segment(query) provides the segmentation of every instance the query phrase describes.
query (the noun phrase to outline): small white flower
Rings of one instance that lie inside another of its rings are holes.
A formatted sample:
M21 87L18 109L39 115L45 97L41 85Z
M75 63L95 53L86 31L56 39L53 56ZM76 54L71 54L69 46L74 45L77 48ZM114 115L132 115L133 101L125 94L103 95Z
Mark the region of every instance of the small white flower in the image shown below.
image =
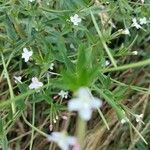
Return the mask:
M81 118L87 121L88 119L89 121L92 115L92 110L98 108L102 106L102 101L99 99L95 97L93 97L90 91L87 87L82 87L77 91L76 95L77 97L70 100L68 104L68 110L71 111L78 111L79 114Z
M138 55L138 51L133 51L132 54L134 55Z
M141 3L144 4L144 0L141 0Z
M28 62L33 53L33 52L28 50L27 48L23 48L22 58L24 58L25 62Z
M14 76L15 82L16 83L22 83L21 79L23 78L20 76L16 77L18 76Z
M54 68L54 63L51 63L49 67L50 70L53 70Z
M69 146L71 146L75 144L76 142L76 138L71 136L67 136L65 133L61 132L52 132L52 134L48 136L48 140L54 142L56 142L61 149L62 150L69 150Z
M108 60L105 61L105 66L109 66L111 62Z
M75 15L70 17L70 21L75 25L78 26L78 25L81 21L81 19L76 13Z
M130 32L128 28L127 28L123 30L122 33L122 34L129 35L130 35Z
M143 114L138 115L136 114L135 113L136 122L142 122L143 124L142 117L143 119Z
M60 95L63 100L63 98L67 99L68 97L68 91L64 91L62 90L58 93L59 97Z
M121 120L121 124L123 124L129 121L127 117L126 117L122 119Z
M147 24L147 20L146 17L142 17L144 18L140 18L139 21L141 25Z
M36 0L29 0L29 2L34 2Z
M43 83L42 82L38 82L40 81L36 78L38 77L33 77L32 80L31 84L29 85L29 89L37 89L43 86Z
M136 18L133 18L132 21L133 22L131 26L134 27L136 27L138 29L142 28L140 24L139 25Z

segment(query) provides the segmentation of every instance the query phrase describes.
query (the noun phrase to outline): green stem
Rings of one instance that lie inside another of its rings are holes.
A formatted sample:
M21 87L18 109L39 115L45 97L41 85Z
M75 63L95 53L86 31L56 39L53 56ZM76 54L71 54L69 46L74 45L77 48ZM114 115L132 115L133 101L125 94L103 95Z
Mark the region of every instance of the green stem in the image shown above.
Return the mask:
M32 150L33 143L34 137L34 129L32 127L31 137L30 146L29 150ZM35 103L33 103L33 107L32 120L32 126L34 126L35 122Z
M105 69L103 72L106 73L106 72L110 72L124 70L132 68L135 68L148 65L150 64L150 59L146 59L148 60L141 61L134 63L129 64L116 67L112 68Z
M109 126L101 110L99 108L97 109L102 119L108 130L110 130Z
M48 136L48 135L37 128L28 122L25 117L23 113L22 112L22 116L25 123L33 129L43 136L47 138Z
M86 131L86 127L87 125L86 120L85 122L82 118L78 117L77 131L77 135L79 144L80 146L80 150L83 150L84 142L85 135Z
M91 17L96 30L98 34L104 48L108 56L115 68L117 67L117 66L116 62L111 53L105 41L99 28L97 22L96 24L96 20L92 12L93 11L90 11Z
M7 69L4 58L3 54L1 53L2 62L3 64L4 70L6 77L9 88L10 95L11 103L12 111L14 115L16 113L16 109L15 102L13 99L14 99L14 95L13 90L10 79Z

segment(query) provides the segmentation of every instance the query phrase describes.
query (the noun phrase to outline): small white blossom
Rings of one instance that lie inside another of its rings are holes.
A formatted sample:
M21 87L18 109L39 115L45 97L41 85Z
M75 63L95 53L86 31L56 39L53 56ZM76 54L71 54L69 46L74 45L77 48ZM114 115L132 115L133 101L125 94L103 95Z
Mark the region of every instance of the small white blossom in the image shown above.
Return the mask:
M143 124L142 117L143 119L143 114L138 115L136 114L135 113L136 122L142 122Z
M132 20L133 24L132 22L132 27L136 27L138 29L142 28L140 24L139 25L136 18L133 18Z
M105 66L108 66L112 63L108 60L105 61Z
M53 70L54 68L54 63L51 63L49 67L50 70Z
M82 87L77 91L76 96L76 98L71 99L68 104L68 110L71 111L78 111L79 114L82 119L86 120L90 120L90 119L92 115L92 110L98 108L102 106L102 101L99 99L95 97L94 98L90 91L87 87Z
M133 51L132 54L134 55L138 55L138 51Z
M63 100L63 98L67 99L68 97L68 91L64 91L62 90L58 93L59 97L60 95Z
M139 21L141 25L147 24L147 20L146 17L142 17L144 18L140 18Z
M75 25L78 26L78 25L81 21L81 19L76 13L75 15L70 17L70 21Z
M141 0L141 3L144 4L144 0Z
M54 142L58 144L58 145L61 149L62 150L69 150L69 146L71 146L75 144L76 142L76 138L71 136L67 136L65 133L61 132L52 132L52 134L48 136L48 140Z
M36 78L38 77L33 77L32 80L31 84L29 85L29 89L37 89L43 86L43 83L42 82L38 82L40 81Z
M29 0L29 2L34 2L36 0Z
M25 62L28 62L33 53L33 52L28 50L27 48L23 48L22 58L24 58Z
M126 117L122 119L121 120L121 124L123 124L129 121L127 117Z
M15 82L16 83L22 83L21 79L23 78L20 76L16 77L18 76L14 76Z

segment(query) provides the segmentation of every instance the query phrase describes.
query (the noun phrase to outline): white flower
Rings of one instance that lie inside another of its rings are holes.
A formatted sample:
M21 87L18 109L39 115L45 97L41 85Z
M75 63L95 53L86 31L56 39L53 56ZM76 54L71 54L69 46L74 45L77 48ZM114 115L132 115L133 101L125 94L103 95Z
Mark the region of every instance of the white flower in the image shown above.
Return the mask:
M54 69L54 63L51 63L49 67L51 71L52 70Z
M60 95L63 100L63 98L67 99L68 97L68 91L64 91L62 90L58 93L59 97Z
M16 83L22 83L21 79L23 78L20 76L16 77L18 76L14 76L15 82Z
M136 119L136 122L142 122L143 124L142 117L143 119L143 114L138 115L136 114L134 115Z
M141 0L142 5L144 2L144 0Z
M76 142L76 138L71 136L67 136L65 133L61 132L52 132L51 135L48 136L48 140L54 142L56 142L61 149L62 150L69 150L69 146L71 146L75 144Z
M29 0L29 2L34 2L36 0Z
M133 51L132 54L134 55L138 55L138 51Z
M132 20L133 24L132 22L132 27L136 27L138 29L142 28L140 24L139 25L136 18L133 18Z
M82 87L77 91L76 95L77 97L70 100L68 104L68 110L71 111L78 111L79 114L81 118L85 120L89 120L91 118L92 114L92 110L98 108L102 106L102 101L100 99L93 97L90 91L87 87Z
M123 30L122 29L122 34L129 35L130 35L130 32L128 28L127 28Z
M141 25L147 24L147 20L146 17L142 17L144 18L140 18L139 21Z
M33 53L33 52L28 50L27 48L23 48L22 58L24 58L26 63L27 62L28 62Z
M76 13L75 15L70 17L70 21L75 25L78 26L78 25L81 21L81 19Z
M127 117L126 117L122 119L121 120L121 124L123 124L129 121Z
M43 83L38 81L37 77L33 77L32 79L32 83L29 85L29 89L37 89L43 86Z
M105 66L109 66L111 62L108 60L105 61Z

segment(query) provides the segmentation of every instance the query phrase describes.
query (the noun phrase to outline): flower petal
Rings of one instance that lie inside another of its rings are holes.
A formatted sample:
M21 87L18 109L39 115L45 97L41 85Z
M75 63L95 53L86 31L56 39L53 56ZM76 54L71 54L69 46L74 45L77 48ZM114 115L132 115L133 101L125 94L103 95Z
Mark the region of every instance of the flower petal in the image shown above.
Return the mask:
M80 117L85 120L87 121L91 119L92 114L92 110L90 109L81 109L79 112Z

